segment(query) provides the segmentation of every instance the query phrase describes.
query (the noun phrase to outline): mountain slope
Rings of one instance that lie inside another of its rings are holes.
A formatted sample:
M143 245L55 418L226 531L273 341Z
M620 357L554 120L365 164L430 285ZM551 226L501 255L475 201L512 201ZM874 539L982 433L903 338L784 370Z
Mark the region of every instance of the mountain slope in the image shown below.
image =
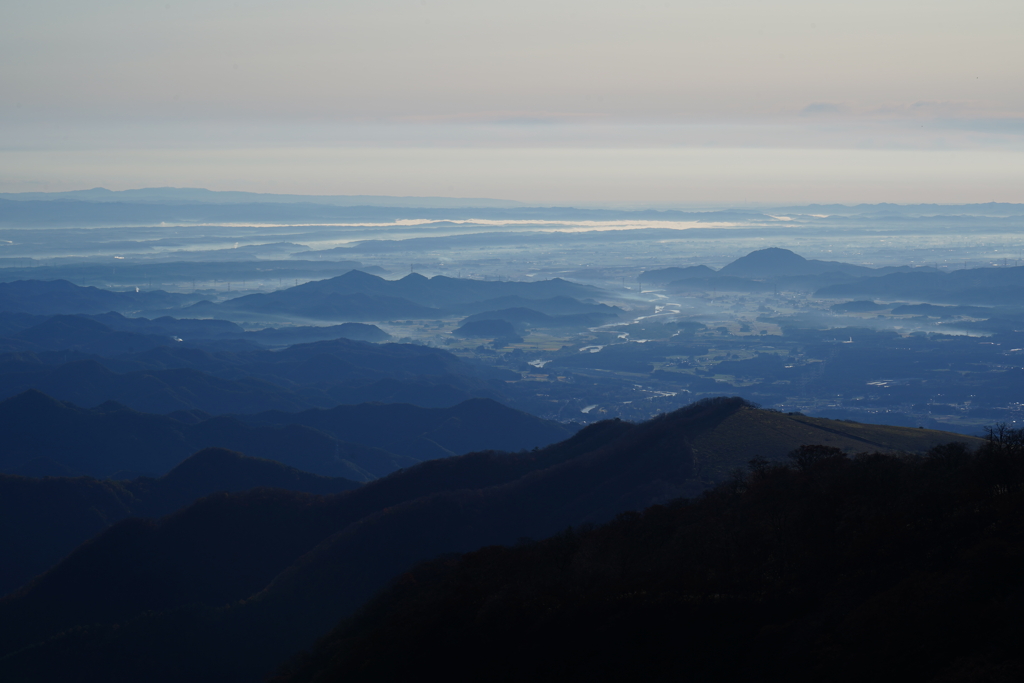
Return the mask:
M187 422L167 416L140 413L116 404L108 404L89 410L58 401L36 391L29 391L0 402L0 438L6 447L0 453L0 472L10 472L39 458L59 463L75 474L103 477L122 471L158 475L170 470L196 451L206 447L221 447L272 460L325 476L341 476L358 481L365 481L416 461L357 444L342 442L314 429L298 425L254 426L226 417Z
M601 293L599 289L558 279L533 282L507 282L461 279L438 276L428 278L414 272L398 280L387 280L355 269L335 278L310 282L271 293L246 295L215 306L227 316L231 312L286 314L312 319L385 320L396 317L409 318L433 318L443 315L442 311L449 308L501 297L519 297L527 299L551 299L556 297L581 298L593 297Z
M107 356L139 352L160 346L172 345L176 342L167 335L117 331L96 320L81 316L65 315L55 315L27 329L19 331L5 339L0 339L0 346L15 350L26 350L79 351Z
M77 669L80 680L127 680L142 675L149 680L254 680L290 653L306 647L338 619L353 611L391 578L424 559L498 543L511 544L523 536L545 537L570 525L607 521L617 514L701 490L709 484L698 479L700 463L691 446L748 407L737 398L703 402L640 425L611 421L587 427L569 440L535 452L507 455L481 453L425 463L325 501L302 522L289 511L302 501L225 497L211 510L195 505L153 527L113 529L77 552L22 593L0 603L0 623L22 623L21 633L2 633L10 648L41 641L40 647L0 661L0 669L13 680L55 672L88 654L97 661L118 662L122 669ZM258 529L269 522L305 525L295 533L307 547L287 546L292 555L287 561L248 561L266 551ZM168 581L166 564L129 561L154 554L174 559L175 575L200 576L210 572L208 584L222 588L183 590L175 580L167 590L127 591L122 585L160 587ZM217 548L222 543L231 548L232 557L215 561L193 548ZM769 427L790 417L761 410ZM240 566L245 580L236 585L226 579ZM925 429L894 432L906 442ZM78 623L97 626L54 635ZM208 519L233 519L230 526L210 525ZM307 532L313 527L327 533L314 540ZM244 592L261 580L264 587L246 596ZM845 422L831 422L831 428L843 434ZM766 430L762 443L778 438ZM757 455L733 453L735 459ZM705 450L716 441L705 438Z
M274 683L407 680L423 671L444 670L448 680L551 680L588 681L657 680L856 681L887 679L942 681L1012 681L1024 671L1020 648L1024 632L1017 614L1024 568L1024 472L1018 454L995 447L973 456L956 449L939 449L926 461L876 455L854 460L828 455L798 467L757 470L695 502L661 506L622 516L607 526L564 533L546 541L509 548L490 547L459 558L446 558L415 569L319 643L311 655L296 660Z
M296 387L286 388L263 379L243 376L229 379L191 368L174 368L119 373L110 370L100 360L89 359L70 362L55 366L39 363L26 371L0 374L0 398L12 397L27 390L36 390L83 407L94 407L109 401L115 401L139 411L164 414L179 410L199 410L212 414L253 412L272 409L287 410L300 410L319 405L331 405L328 397Z
M759 278L781 276L808 275L819 275L826 272L833 271L862 276L875 274L871 268L838 262L813 260L807 259L787 249L773 247L752 252L728 264L717 271L716 276L729 276L749 278Z
M292 424L308 426L345 440L375 447L394 453L422 460L488 449L514 451L546 446L570 437L575 431L574 427L543 419L505 406L489 399L471 399L449 408L424 408L412 405L378 404L343 405L328 409L315 409L297 413L268 412L241 417L253 425L275 425Z
M983 439L950 432L843 421L767 411L744 407L692 441L699 478L706 481L722 481L732 470L745 467L750 458L761 457L771 461L781 461L789 452L806 444L818 444L836 448L850 455L860 452L900 452L920 454L942 444L957 441L976 447L983 443Z
M162 308L177 307L196 299L195 295L177 294L160 291L134 292L115 292L91 287L81 287L64 280L45 281L33 280L21 280L0 283L0 311L21 312L40 315L121 312L131 312L146 308Z
M546 446L572 436L576 427L538 418L487 399L471 399L446 408L423 408L407 404L357 404L294 413L274 411L252 415L212 416L195 411L161 415L142 413L111 402L87 410L61 402L36 391L29 391L0 402L0 438L6 446L0 453L0 472L17 473L46 472L107 477L120 471L156 476L168 471L195 451L207 447L221 447L272 460L315 474L367 481L426 460L489 449L516 451Z
M107 481L88 478L49 477L40 479L0 474L0 516L5 522L0 528L0 556L8 558L0 567L0 595L6 594L47 569L82 543L118 521L130 516L155 518L168 514L205 496L220 491L231 492L264 487L319 494L337 493L358 487L358 483L350 480L313 475L267 460L249 457L225 449L208 448L193 455L158 479L140 478L128 481Z

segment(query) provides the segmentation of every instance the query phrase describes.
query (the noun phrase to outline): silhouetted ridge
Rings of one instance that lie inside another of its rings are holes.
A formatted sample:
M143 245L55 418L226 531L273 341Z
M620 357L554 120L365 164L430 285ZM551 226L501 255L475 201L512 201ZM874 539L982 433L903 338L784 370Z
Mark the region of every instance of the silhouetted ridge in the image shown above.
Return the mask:
M6 558L0 571L0 596L7 593L49 568L78 545L119 520L129 516L161 517L214 492L229 492L268 487L318 494L329 494L355 489L359 483L345 479L316 476L269 460L253 458L220 448L207 448L189 457L159 479L140 478L129 481L105 481L88 478L50 477L43 480L0 474L0 518L8 521L0 529L0 555Z
M424 671L443 671L450 680L666 681L670 680L859 681L885 679L1011 681L1023 670L1019 645L1024 631L1017 616L1024 559L1024 469L1018 444L992 445L973 456L961 443L934 450L929 459L870 455L851 460L828 448L805 448L794 454L795 467L759 465L699 499L624 514L603 527L568 530L542 542L487 548L456 558L445 558L416 567L319 643L312 653L295 659L273 682L407 680Z
M467 400L449 408L422 408L415 405L366 403L292 413L270 412L241 417L253 425L305 425L340 438L419 460L488 449L514 451L544 446L564 439L572 435L577 427L539 418L485 398Z
M279 426L248 425L234 418L222 417L187 422L166 416L141 413L114 402L106 402L101 408L86 410L51 398L34 389L0 402L0 437L6 446L0 453L0 472L11 472L33 459L44 458L63 465L76 474L105 477L119 471L139 472L150 475L164 474L197 450L211 446L229 448L328 476L340 476L359 481L366 481L417 461L411 458L352 443L344 442L308 427L286 423ZM101 374L108 372L100 366L86 365Z
M37 314L60 314L105 313L110 311L129 312L145 307L168 307L180 305L192 298L188 295L167 293L162 291L140 292L116 292L90 287L81 287L62 279L53 281L21 280L10 282L0 282L0 310Z
M508 454L484 452L422 463L345 493L322 499L246 494L211 497L149 527L134 530L99 552L83 548L27 591L0 603L0 624L20 623L20 631L0 631L0 642L13 649L38 643L37 648L0 660L0 673L31 672L38 678L74 664L78 677L93 675L80 666L83 660L126 663L118 673L107 667L93 672L109 681L137 679L141 673L148 681L256 679L292 653L307 648L342 617L350 615L395 576L427 559L496 544L512 545L524 537L543 538L575 525L604 523L625 512L699 493L758 455L769 466L816 436L842 447L862 450L867 437L919 452L957 435L926 430L859 425L758 410L739 398L706 400L640 425L611 420L588 427L568 440L540 449ZM243 586L263 585L246 596L231 579L239 571ZM273 524L273 545L268 547L262 529ZM283 527L294 525L295 545ZM87 630L73 628L84 623L95 624ZM713 533L715 543L729 543Z
M361 271L350 271L337 277L307 283L269 293L251 294L208 306L211 311L242 312L299 316L311 319L386 320L393 318L436 318L447 310L479 301L507 296L516 296L528 299L550 299L555 297L588 298L600 293L598 288L573 283L559 278L529 282L459 279L439 275L429 278L417 273L411 273L398 280L387 280Z

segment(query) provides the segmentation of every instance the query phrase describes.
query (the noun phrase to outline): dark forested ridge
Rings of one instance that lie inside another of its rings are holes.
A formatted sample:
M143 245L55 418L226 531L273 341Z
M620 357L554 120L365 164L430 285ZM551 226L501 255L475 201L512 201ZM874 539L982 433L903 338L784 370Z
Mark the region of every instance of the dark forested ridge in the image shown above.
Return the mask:
M209 448L196 453L159 478L142 477L129 480L99 480L88 477L53 477L37 478L0 474L0 516L5 522L0 528L0 556L6 558L0 567L0 595L5 595L49 568L79 545L111 525L127 517L157 518L175 511L207 495L217 492L232 492L264 487L319 494L337 493L359 487L359 482L310 474L273 461L250 457L224 449Z
M833 448L803 448L794 453L793 467L753 461L753 470L692 501L683 500L623 514L606 526L574 528L542 542L490 548L425 564L397 579L390 588L273 679L275 683L410 680L424 671L444 671L448 680L528 681L667 680L828 681L901 680L930 681L1015 681L1024 675L1020 613L1024 570L1024 451L1020 432L1013 442L991 443L973 455L962 443L936 448L926 458L875 454L849 459Z
M579 524L605 522L626 511L637 510L706 488L717 470L707 462L747 445L726 427L750 412L762 416L760 440L766 463L778 462L778 453L798 447L810 428L792 416L755 409L734 398L701 403L640 425L617 421L598 422L557 445L515 454L484 452L426 462L338 495L319 497L287 492L214 495L156 522L124 520L86 544L20 592L0 601L0 673L6 680L39 680L72 675L77 680L256 680L359 607L394 576L438 555L471 551L492 544L514 544L522 537L542 538ZM940 433L899 428L871 433L875 439L889 438L927 451ZM816 431L862 443L867 427L823 420Z

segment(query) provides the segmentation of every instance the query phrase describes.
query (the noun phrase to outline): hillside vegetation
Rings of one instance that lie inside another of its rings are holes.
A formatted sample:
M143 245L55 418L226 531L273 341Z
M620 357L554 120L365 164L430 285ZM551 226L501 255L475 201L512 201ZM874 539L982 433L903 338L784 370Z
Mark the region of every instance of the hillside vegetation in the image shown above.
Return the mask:
M753 470L692 501L681 500L622 515L604 526L574 528L542 542L487 548L459 557L435 560L399 577L391 587L273 679L275 683L412 680L425 671L444 671L447 681L533 681L709 680L776 681L1016 681L1024 674L1021 577L1024 573L1024 452L1019 432L1015 443L990 443L974 454L960 444L934 448L927 458L870 453L853 458L823 446L795 451L792 466L754 463Z
M346 479L318 476L294 469L273 461L250 457L220 448L207 448L188 458L162 477L115 481L94 479L90 477L56 477L34 478L0 474L0 516L5 522L0 528L0 556L7 558L0 566L0 595L5 595L52 566L79 545L115 523L128 517L159 518L215 492L234 492L263 487L318 494L336 493L357 488L360 483Z

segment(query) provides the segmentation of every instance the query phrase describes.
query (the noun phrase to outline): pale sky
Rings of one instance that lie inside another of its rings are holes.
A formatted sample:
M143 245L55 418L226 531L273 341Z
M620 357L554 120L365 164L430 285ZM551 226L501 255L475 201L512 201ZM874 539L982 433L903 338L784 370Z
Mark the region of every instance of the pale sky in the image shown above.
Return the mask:
M0 9L0 192L165 185L297 193L484 196L550 203L631 202L702 204L741 202L1024 201L1024 3L1019 0L678 0L658 2L607 0L380 0L199 2L5 0Z

